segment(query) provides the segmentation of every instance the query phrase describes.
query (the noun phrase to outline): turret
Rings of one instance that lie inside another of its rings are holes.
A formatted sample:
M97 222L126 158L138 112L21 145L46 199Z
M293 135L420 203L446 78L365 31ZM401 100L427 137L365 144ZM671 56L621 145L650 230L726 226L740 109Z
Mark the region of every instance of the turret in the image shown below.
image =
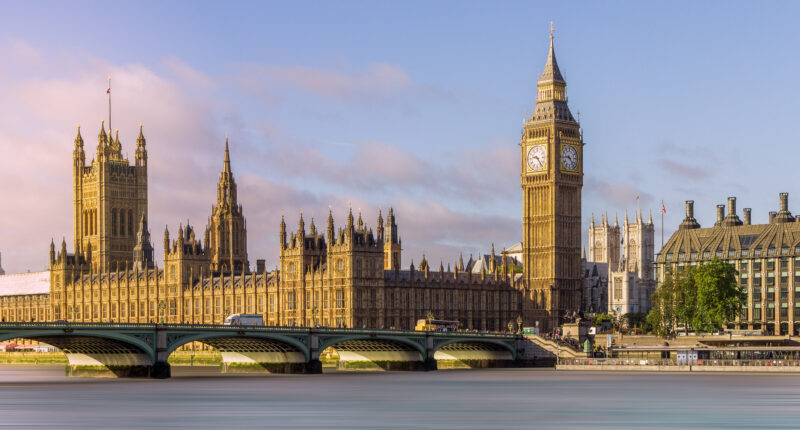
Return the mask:
M108 137L105 130L104 125L104 120L101 120L101 129L98 135L98 139L97 152L98 161L104 161L108 150Z
M145 167L147 162L146 140L143 134L143 125L141 122L139 125L139 133L136 142L136 166L141 167Z
M285 249L287 246L287 241L286 226L284 216L282 216L280 226L280 237L279 237L281 249Z
M165 226L163 242L164 250L164 254L165 258L166 256L169 252L170 242L169 235L168 226Z
M50 263L51 265L55 263L56 254L55 253L55 247L53 239L51 239L50 250Z
M332 210L329 209L329 214L326 233L327 234L328 244L329 247L335 244L336 239L335 237L334 222L332 214Z

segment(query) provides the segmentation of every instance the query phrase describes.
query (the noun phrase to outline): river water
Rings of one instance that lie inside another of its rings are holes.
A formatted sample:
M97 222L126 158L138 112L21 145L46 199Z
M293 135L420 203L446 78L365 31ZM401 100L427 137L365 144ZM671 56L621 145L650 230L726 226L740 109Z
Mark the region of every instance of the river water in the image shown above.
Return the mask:
M335 372L319 375L220 375L215 368L174 368L171 380L65 378L63 366L1 365L0 370L0 428L59 428L104 429L114 428L223 429L257 428L316 429L574 429L638 428L800 429L800 375L559 372L549 369L454 370L430 372Z

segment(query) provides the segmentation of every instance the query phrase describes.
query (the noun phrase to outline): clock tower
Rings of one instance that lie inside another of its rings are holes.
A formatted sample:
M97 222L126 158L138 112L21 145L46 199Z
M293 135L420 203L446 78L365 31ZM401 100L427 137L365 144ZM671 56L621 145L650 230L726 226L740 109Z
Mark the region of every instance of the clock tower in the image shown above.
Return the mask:
M554 51L552 23L550 26L550 47L544 71L539 79L535 110L523 127L521 139L521 184L523 192L523 253L525 290L524 311L525 325L532 326L538 322L540 330L549 330L563 322L564 315L580 310L581 296L581 194L583 175L583 142L579 124L573 117L567 105L566 83L559 69Z

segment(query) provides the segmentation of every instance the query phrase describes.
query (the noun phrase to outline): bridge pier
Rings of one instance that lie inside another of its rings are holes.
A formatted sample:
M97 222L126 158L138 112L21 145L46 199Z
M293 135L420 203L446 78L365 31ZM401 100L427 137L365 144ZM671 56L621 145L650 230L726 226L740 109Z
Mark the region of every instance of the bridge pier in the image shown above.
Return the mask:
M166 379L171 377L171 367L168 361L168 351L167 329L163 324L156 325L155 346L155 361L150 370L150 377L158 379Z
M433 371L438 370L438 363L435 358L434 339L430 332L427 332L425 339L426 351L424 359L423 368L424 371Z
M320 359L319 340L318 330L313 328L309 332L309 359L306 365L306 373L313 374L322 374L322 364Z

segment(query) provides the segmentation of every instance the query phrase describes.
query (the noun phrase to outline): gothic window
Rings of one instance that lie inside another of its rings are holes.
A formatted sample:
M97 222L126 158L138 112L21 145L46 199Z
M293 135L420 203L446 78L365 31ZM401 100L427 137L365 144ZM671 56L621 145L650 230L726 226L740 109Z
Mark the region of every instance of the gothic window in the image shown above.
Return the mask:
M329 309L329 292L327 291L326 290L323 294L323 307L327 309L328 307Z
M258 311L259 313L263 313L264 311L264 297L259 297L258 300Z
M133 216L132 210L128 210L128 220L127 218L128 233L129 237L134 235L134 231Z
M116 209L112 209L111 218L111 235L116 236L117 234L117 211Z
M293 292L288 292L287 295L287 310L294 310L296 306L295 301L295 293Z
M305 294L305 305L306 309L310 309L312 308L312 304L311 301L312 297L311 292L308 292L308 290Z
M336 308L340 308L340 309L345 307L344 291L342 290L336 290L335 294Z
M269 298L269 312L274 312L275 310L275 297L274 295L270 295Z
M172 316L176 316L177 314L177 302L174 300L170 300L169 305L169 315Z
M344 264L342 259L338 259L336 263L337 271L341 273L344 271Z

